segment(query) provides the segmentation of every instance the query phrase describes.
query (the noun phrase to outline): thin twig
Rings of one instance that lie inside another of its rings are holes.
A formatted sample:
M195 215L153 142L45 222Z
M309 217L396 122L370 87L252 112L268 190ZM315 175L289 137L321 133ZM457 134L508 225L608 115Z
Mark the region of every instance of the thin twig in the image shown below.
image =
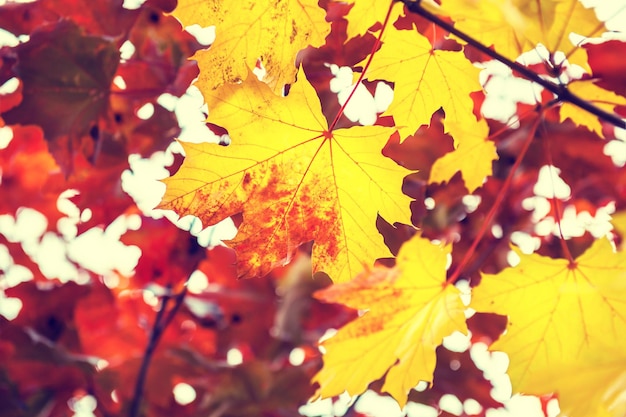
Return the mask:
M346 100L337 113L334 119L330 125L328 131L333 131L345 109L363 80L375 54L380 45L383 34L388 24L395 1L396 0L391 0L389 3L389 7L381 28L374 44L372 47L370 55L363 68L360 75L353 88Z
M554 173L552 169L549 170L553 192L550 201L554 209L556 222L558 228L560 243L565 258L569 261L570 265L574 265L575 261L564 237L562 225L562 218L563 214L561 210L560 202L556 197ZM550 139L548 134L544 131L544 141L543 141L547 165L554 169L554 165L551 152Z
M164 331L175 316L182 304L187 292L187 285L185 285L182 291L174 296L167 294L162 297L161 304L158 311L153 325L142 361L136 382L132 401L129 414L129 417L138 417L142 401L145 382L150 363L153 355ZM174 304L172 308L166 313L168 305L173 298Z
M409 11L418 15L453 34L486 55L500 62L521 75L525 78L540 85L557 96L560 102L568 102L585 110L603 120L619 128L626 129L626 122L617 115L606 111L579 97L568 90L566 86L557 84L543 78L538 74L526 67L501 55L460 30L456 29L453 25L421 7L420 2L414 2L407 0L402 0Z
M536 134L541 118L538 118L533 124L524 143L517 156L516 159L499 191L493 204L483 221L482 225L474 239L470 247L465 253L462 259L450 276L446 281L444 285L454 284L469 262L486 232L491 226L493 220L501 207L505 197L507 195L513 179L518 169Z

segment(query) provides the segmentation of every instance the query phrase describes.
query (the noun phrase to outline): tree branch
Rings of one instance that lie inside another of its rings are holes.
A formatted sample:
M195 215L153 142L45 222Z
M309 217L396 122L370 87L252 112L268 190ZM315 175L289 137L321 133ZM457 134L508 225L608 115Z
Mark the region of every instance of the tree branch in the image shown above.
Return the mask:
M185 285L180 293L174 296L167 294L162 297L161 304L156 316L149 338L137 378L136 382L129 414L129 417L138 417L142 400L145 382L152 357L160 340L163 333L178 311L187 293L187 286ZM167 307L172 298L176 302L166 315Z
M557 84L543 78L538 74L517 62L510 60L471 37L436 15L426 10L420 5L421 1L399 0L404 3L408 10L420 16L451 33L486 55L500 62L521 75L525 78L540 85L557 96L560 102L566 101L583 109L603 120L619 128L626 129L626 121L615 114L608 112L577 96L568 90L566 86Z

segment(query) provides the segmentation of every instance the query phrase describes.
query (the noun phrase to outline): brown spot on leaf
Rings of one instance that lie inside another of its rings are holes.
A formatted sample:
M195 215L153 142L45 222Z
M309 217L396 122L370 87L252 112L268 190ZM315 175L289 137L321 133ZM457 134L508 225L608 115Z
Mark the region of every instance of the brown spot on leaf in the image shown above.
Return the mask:
M290 36L290 43L292 43L293 44L298 33L297 28L296 21L292 19L292 32Z

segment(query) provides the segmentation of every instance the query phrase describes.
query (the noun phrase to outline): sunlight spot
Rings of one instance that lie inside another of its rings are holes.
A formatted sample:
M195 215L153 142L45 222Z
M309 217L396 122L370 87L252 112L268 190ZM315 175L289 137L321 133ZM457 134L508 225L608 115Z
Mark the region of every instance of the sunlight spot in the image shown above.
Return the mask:
M375 416L396 417L402 417L404 414L394 399L388 396L381 396L370 390L368 390L359 397L354 408L357 412ZM334 415L344 415L337 413Z
M544 165L539 170L538 179L533 189L534 194L541 197L549 198L553 198L555 197L559 199L564 200L571 196L571 188L563 180L559 175L561 171L560 169L550 165Z
M515 267L516 266L521 262L521 258L520 257L516 252L511 250L507 254L506 258L507 262L511 267Z
M405 407L407 417L436 417L439 415L439 411L433 407L423 404L412 402L408 402Z
M80 222L83 223L88 222L92 217L93 213L91 209L90 208L86 208L81 212L80 217Z
M22 265L16 264L11 264L8 268L4 269L4 276L2 280L2 288L10 288L15 286L22 282L26 282L33 279L33 275L32 271L28 268Z
M430 197L426 197L424 200L424 204L426 209L428 210L432 210L435 208L436 204L435 200L434 199Z
M525 198L522 202L522 206L525 210L529 211L533 211L532 216L532 221L537 222L544 218L544 217L548 215L551 209L551 204L549 200L544 197L536 196Z
M21 241L26 241L36 240L44 234L48 225L47 217L38 211L31 208L21 207L23 208L18 209L15 224L15 228L18 234L13 237Z
M333 410L333 402L331 398L326 398L324 399L320 398L314 401L310 401L306 404L299 407L298 411L300 415L307 416L327 416L334 415Z
M157 307L159 304L159 299L155 294L155 293L149 290L143 290L142 293L143 301L148 305L152 307Z
M142 224L142 217L137 214L133 214L126 216L126 226L128 230L132 230L134 231L139 230Z
M374 95L376 113L382 113L386 111L393 101L394 95L393 89L387 84L383 82L379 82L376 87Z
M429 388L429 383L425 381L419 381L419 383L413 388L418 392L422 392Z
M305 353L304 349L300 348L301 347L297 347L293 349L292 349L289 355L289 361L291 365L295 366L299 366L303 364L306 356Z
M199 43L206 46L211 45L215 40L216 34L216 30L215 26L203 27L197 24L193 24L184 28L189 33L194 36Z
M88 417L95 416L93 412L96 408L97 404L96 398L90 395L86 395L80 398L70 398L67 403L70 409L75 412L74 417Z
M450 361L449 366L451 370L456 371L460 369L461 367L461 362L458 360L454 359Z
M131 275L133 270L137 264L141 254L140 248L134 245L128 246L121 242L119 238L127 229L125 226L124 215L109 225L105 231L100 228L92 228L82 233L75 239L70 242L67 247L68 257L77 262L83 267L89 269L95 273L105 275L116 269L121 275ZM118 231L117 227L122 227ZM123 223L117 221L120 219Z
M449 394L444 394L439 401L439 405L440 409L454 415L460 416L463 411L463 405L459 399L455 395Z
M463 352L467 350L471 345L470 336L462 333L458 331L454 331L452 334L443 338L443 346L447 349L453 352Z
M125 90L127 87L125 80L120 75L116 75L113 80L113 84L119 88L121 90Z
M473 212L477 209L481 202L481 198L480 196L472 195L466 195L462 197L462 203L464 204L466 212L468 213L472 213Z
M146 103L136 111L136 113L137 117L143 120L147 120L151 118L153 115L155 110L153 105L150 103Z
M18 298L8 297L4 296L2 292L0 292L0 316L4 316L7 320L11 321L17 317L23 306L22 301ZM4 271L8 276L8 271ZM4 285L9 284L5 282Z
M210 300L206 300L198 297L187 297L185 300L185 304L187 308L191 311L193 315L203 318L209 317L216 318L221 318L223 314L218 304Z
M111 289L116 288L119 286L120 282L120 277L115 273L109 273L111 274L107 274L103 275L103 281L105 285L106 286Z
M169 93L162 93L157 99L157 103L164 108L169 111L174 111L178 102L179 98Z
M173 393L175 401L179 404L184 406L189 404L193 402L196 398L196 390L190 385L186 383L182 382L175 385L173 389Z
M326 64L334 78L330 82L330 90L337 94L337 98L340 105L345 106L344 110L344 114L350 121L359 123L362 125L373 125L376 121L379 113L385 111L393 99L393 91L389 86L384 83L378 82L374 95L372 95L362 82L357 85L353 82L355 75L350 67L340 67L334 64Z
M78 233L78 229L76 220L67 217L63 217L58 220L56 225L57 229L62 236L66 240L64 241L69 241L76 237Z
M200 293L207 288L209 284L207 276L200 270L195 270L190 276L188 280L187 286L190 293L196 294Z
M81 193L74 189L69 189L62 192L59 196L57 200L57 209L62 213L71 218L78 219L80 215L80 211L74 202L71 201L72 198L77 196Z
M472 398L467 398L463 403L463 407L465 414L472 415L477 415L481 413L483 409L483 408L479 402Z
M243 355L241 351L239 349L235 348L230 348L232 349L228 350L226 360L228 364L232 366L236 366L242 364L243 362Z
M622 167L626 165L626 129L615 128L615 140L609 140L605 145L603 149L603 153L611 158L614 165L618 167Z
M219 137L219 141L218 144L222 146L229 146L231 143L232 142L230 137L228 134L224 134Z
M135 53L136 49L134 45L131 41L127 40L126 40L122 45L119 50L120 52L120 57L122 60L126 60L130 59L133 55Z
M146 1L147 0L124 0L123 4L123 8L130 10L135 10L140 8Z
M20 39L10 32L1 28L0 29L0 47L5 46L12 48L16 46L20 43ZM0 5L4 4L0 1Z
M259 59L258 61L257 59L257 64L253 69L252 71L259 81L268 82L265 80L267 75L267 71L263 64L263 62ZM285 89L283 88L282 96L285 96Z
M462 301L465 306L468 306L471 300L471 288L468 281L464 279L460 279L455 282L455 286L460 292L460 297Z
M11 127L7 126L2 126L4 127L0 127L0 150L5 149L7 148L13 138L13 130ZM1 174L0 176L0 185L1 183Z
M8 248L3 244L0 244L0 270L4 270L8 268L9 266L13 264L13 259L10 253Z
M0 86L0 95L7 95L13 93L18 89L19 85L19 79L16 77L12 77L1 85Z
M552 398L554 399L549 400L546 406L547 413L547 417L555 417L559 415L560 413L560 409L559 402L557 398Z
M541 243L541 239L535 236L533 236L525 232L516 231L511 234L511 242L515 245L525 254L531 254L535 252L539 248Z
M503 230L500 224L494 224L491 229L491 232L493 236L497 239L499 239L503 237Z
M119 403L119 397L117 393L117 390L112 390L111 393L111 398L113 402L118 403Z

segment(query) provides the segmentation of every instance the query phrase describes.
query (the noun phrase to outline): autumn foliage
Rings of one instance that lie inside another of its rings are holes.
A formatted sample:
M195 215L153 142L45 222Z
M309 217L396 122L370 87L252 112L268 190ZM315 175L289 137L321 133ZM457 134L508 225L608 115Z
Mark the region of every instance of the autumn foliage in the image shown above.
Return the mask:
M562 415L623 417L626 413L626 167L626 75L624 34L610 28L578 0L504 1L340 1L326 0L235 1L147 0L131 11L119 1L41 0L0 5L0 27L16 37L14 43L0 48L0 313L0 416L71 416L86 397L95 416L296 416L307 401L373 392L392 398L400 407L423 404L442 415L485 416L509 401L492 393L493 382L473 353L482 346L508 354L512 393L538 397L540 413L558 401ZM160 156L173 153L157 209L145 211L125 190L133 170L128 160ZM192 84L200 90L208 109L206 137L177 141L182 129L175 113L162 99L182 97ZM200 245L193 227L207 228L231 217L238 233L221 244ZM207 46L183 28L215 26L215 40ZM453 413L442 399L452 396L467 406ZM344 415L369 415L355 401ZM99 236L101 246L90 251L80 247ZM169 219L196 217L187 228ZM128 269L118 260L122 253L135 259ZM193 393L187 400L175 392L183 386Z

